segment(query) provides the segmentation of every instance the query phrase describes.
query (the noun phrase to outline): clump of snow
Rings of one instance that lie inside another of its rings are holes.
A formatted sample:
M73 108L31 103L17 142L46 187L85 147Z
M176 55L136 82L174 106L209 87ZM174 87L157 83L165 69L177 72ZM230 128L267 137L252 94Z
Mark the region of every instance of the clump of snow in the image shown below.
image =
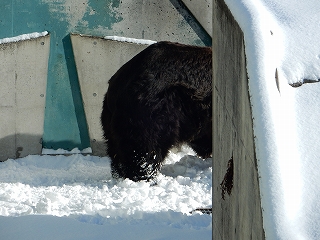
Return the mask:
M42 154L47 155L51 155L68 154L80 154L78 153L87 154L91 154L92 152L91 146L82 150L80 150L77 148L72 149L71 151L62 149L60 148L56 150L52 149L42 149Z
M24 34L17 36L9 38L6 38L0 39L0 44L15 42L26 40L37 38L45 36L49 34L47 31L43 31L45 32L37 32L26 34Z
M94 238L87 236L94 236L99 239L129 239L124 237L128 232L122 230L127 229L132 236L141 236L133 239L160 239L195 239L211 239L211 215L191 211L199 208L212 207L212 159L203 160L186 154L193 152L189 147L185 146L175 152L171 152L155 184L148 182L136 182L126 179L114 180L111 175L110 162L109 157L99 157L79 154L50 156L29 156L15 160L10 159L0 163L0 217L0 239L7 239L35 239L54 229L55 225L68 224L62 228L65 236L67 231L71 239L84 239L78 238L79 234L92 229L91 235L85 234L88 240ZM24 230L19 234L16 230L16 226L22 224L27 227L19 227ZM65 239L59 233L54 239ZM42 230L43 220L48 225ZM39 229L40 233L35 234L34 229ZM32 234L28 228L33 228ZM100 235L96 235L96 229ZM30 233L30 238L26 237Z
M105 36L104 39L112 40L117 41L132 43L139 44L150 45L155 43L157 42L152 40L138 39L125 37L113 36Z
M256 145L262 202L264 227L267 239L320 239L320 210L319 206L320 191L318 187L320 183L320 147L318 139L320 135L320 130L318 122L320 118L320 101L318 100L320 92L320 83L305 83L301 87L293 88L289 84L296 83L311 82L304 79L317 81L320 77L320 44L318 40L320 36L319 26L320 18L318 11L320 3L310 0L300 1L294 0L225 0L228 6L244 33L248 76L254 122L254 130ZM279 75L275 79L276 70Z

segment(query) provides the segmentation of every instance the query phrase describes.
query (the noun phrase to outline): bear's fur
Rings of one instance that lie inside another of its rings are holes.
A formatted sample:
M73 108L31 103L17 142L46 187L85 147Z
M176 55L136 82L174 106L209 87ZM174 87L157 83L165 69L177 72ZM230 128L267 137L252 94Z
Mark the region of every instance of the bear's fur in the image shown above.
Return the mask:
M128 178L135 181L152 179L158 171L170 148L185 143L189 144L200 157L207 158L212 152L212 50L208 47L199 47L167 42L158 42L146 48L121 67L112 77L109 82L109 87L104 99L101 121L107 146L107 153L111 159L112 175L116 178Z

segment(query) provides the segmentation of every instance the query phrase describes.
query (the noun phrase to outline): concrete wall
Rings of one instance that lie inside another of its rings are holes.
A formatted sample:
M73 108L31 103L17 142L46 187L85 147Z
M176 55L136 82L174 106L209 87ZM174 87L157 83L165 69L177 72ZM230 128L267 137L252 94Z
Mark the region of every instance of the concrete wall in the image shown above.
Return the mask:
M212 1L214 0L183 0L184 3L192 13L201 25L207 32L212 38Z
M242 32L223 0L213 0L213 69L213 170L213 239L229 239L265 239L263 228L259 186L252 126L251 105L248 90L248 83L246 69L246 61L244 41ZM233 166L230 164L232 158Z
M108 81L117 70L125 63L138 53L147 47L149 45L123 42L108 40L98 37L75 35L71 35L71 39L76 63L80 85L89 132L91 147L94 155L102 156L106 155L106 147L104 143L102 130L100 122L100 118L104 96L108 88Z
M30 154L41 154L42 141L46 87L47 74L50 40L50 35L34 39L10 43L0 44L0 138L0 162L10 158L23 157Z
M0 2L0 38L12 37L27 33L49 31L51 39L48 64L46 100L43 136L43 147L51 149L62 148L68 150L75 148L83 149L89 147L91 143L83 103L75 60L76 53L71 44L70 33L75 33L99 36L115 35L135 38L150 39L158 41L162 40L175 41L188 44L199 45L211 44L211 37L206 35L189 16L189 12L185 11L183 16L179 10L181 1L175 0L128 0L124 1L116 0L85 0L81 1L73 0L62 0L56 1L42 0L16 1L4 0ZM5 58L6 67L10 68L14 66L19 70L21 63L14 65L12 58ZM95 61L95 56L86 55L92 60L87 62ZM38 71L40 67L35 67L30 71ZM1 152L5 145L0 145ZM85 95L86 89L81 88ZM114 67L120 68L120 65Z

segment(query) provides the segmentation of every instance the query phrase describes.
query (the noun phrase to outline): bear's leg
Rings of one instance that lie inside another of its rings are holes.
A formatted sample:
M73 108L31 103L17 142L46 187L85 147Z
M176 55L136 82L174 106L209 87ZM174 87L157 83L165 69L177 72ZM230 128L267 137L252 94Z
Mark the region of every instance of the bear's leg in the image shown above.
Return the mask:
M210 157L212 153L212 136L210 135L205 135L205 136L198 138L194 140L189 143L190 147L196 152L198 156L205 159Z
M124 146L120 150L118 147L117 153L112 156L110 156L112 160L111 165L112 172L112 176L115 178L128 178L134 181L142 180L144 179L144 175L146 175L142 170L140 166L143 163L140 163L140 159L144 159L137 152L137 150L132 150L131 147L134 143L124 144L120 144L122 143L119 144ZM112 144L109 146L112 148ZM110 153L114 151L112 149L111 152Z
M158 122L146 118L136 119L133 121L128 121L129 116L123 114L130 114L129 112L123 113L116 112L112 119L110 129L112 129L109 137L107 141L108 148L107 152L112 161L111 165L113 178L128 178L134 181L145 180L151 180L156 174L160 168L164 158L167 154L170 147L174 144L172 137L168 135L167 124L164 124L165 127L156 127Z
M113 161L111 162L112 176L115 178L128 178L134 181L149 180L153 178L160 168L163 160L161 153L161 150L151 150L147 148L142 147L145 143L139 142L139 144L136 144L136 140L132 140L129 144L119 144L124 146L123 147L115 151L113 143L109 139L108 144L108 153ZM128 138L124 141L127 142Z
M111 132L111 124L112 114L108 106L107 99L107 95L105 95L103 103L103 107L102 112L100 118L101 123L103 132L103 135L105 140L109 139Z

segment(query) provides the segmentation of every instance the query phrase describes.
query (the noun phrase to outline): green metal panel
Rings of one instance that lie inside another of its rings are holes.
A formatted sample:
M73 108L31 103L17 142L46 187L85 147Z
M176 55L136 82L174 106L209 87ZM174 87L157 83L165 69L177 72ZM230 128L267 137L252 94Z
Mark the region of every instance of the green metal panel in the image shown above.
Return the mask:
M206 45L211 45L211 39L201 27L197 27L198 23L196 21L183 5L181 1L169 0L158 2L154 0L147 2L143 0L128 0L127 2L115 0L0 0L0 38L11 37L27 33L49 31L51 40L50 53L48 70L46 100L43 142L43 147L53 149L61 148L70 150L76 147L82 149L89 147L90 143L88 131L78 79L69 33L77 33L102 36L109 35L120 35L139 38L141 29L138 21L129 23L124 21L127 16L118 11L126 4L130 4L140 10L145 8L144 4L148 4L148 11L160 11L158 8L151 9L150 4L174 8L182 15L184 20L177 20L177 23L171 23L183 33L188 24L195 33L189 31L184 34L174 34L164 40L180 41L185 39L176 37L188 35L188 39L194 39L183 43ZM146 31L154 40L161 40L160 34L165 28L157 27L150 31L149 24L158 24L161 20L166 27L167 20L163 20L151 12L149 18L154 23L148 23ZM131 8L127 13L139 16L140 13L132 13ZM114 25L123 21L123 25L118 25L115 31ZM177 27L181 22L183 27ZM143 29L142 38L145 31Z

